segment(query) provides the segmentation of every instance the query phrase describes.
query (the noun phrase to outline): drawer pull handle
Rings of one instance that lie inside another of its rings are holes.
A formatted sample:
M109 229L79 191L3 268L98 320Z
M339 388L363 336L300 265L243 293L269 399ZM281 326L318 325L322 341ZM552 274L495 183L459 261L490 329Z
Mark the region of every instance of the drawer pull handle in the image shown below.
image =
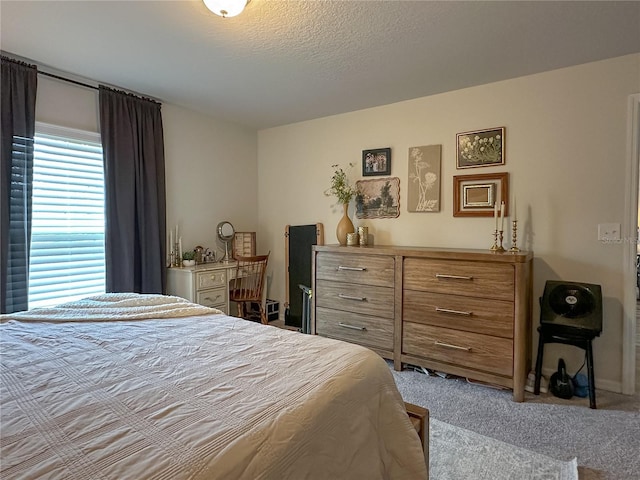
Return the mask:
M339 326L350 329L362 331L366 331L366 327L363 327L351 325L340 322L339 321Z
M461 311L443 308L439 307L435 307L435 311L441 313L445 313L458 315L465 316L471 316L472 312L465 311Z
M206 299L204 300L210 300L208 301L214 302L221 298L221 295L217 295L214 299L210 299L212 298L208 296L204 298Z
M456 275L440 274L436 274L435 277L441 279L446 279L467 280L473 280L473 276L464 276Z
M343 294L338 294L338 297L344 299L361 301L365 301L368 299L365 297L360 297Z
M456 345L444 343L436 340L434 343L435 343L435 345L453 349L466 351L469 352L471 351L471 347L464 347Z
M341 265L337 267L338 272L339 271L365 271L368 269L365 267L355 267L343 266Z

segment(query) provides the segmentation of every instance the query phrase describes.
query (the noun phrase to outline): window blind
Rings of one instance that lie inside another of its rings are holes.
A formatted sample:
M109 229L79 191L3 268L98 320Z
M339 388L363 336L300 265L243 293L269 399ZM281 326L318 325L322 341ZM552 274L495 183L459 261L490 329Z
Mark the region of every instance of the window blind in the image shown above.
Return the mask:
M29 308L48 306L105 292L104 183L102 148L98 134L36 125L34 148L33 210L29 283Z

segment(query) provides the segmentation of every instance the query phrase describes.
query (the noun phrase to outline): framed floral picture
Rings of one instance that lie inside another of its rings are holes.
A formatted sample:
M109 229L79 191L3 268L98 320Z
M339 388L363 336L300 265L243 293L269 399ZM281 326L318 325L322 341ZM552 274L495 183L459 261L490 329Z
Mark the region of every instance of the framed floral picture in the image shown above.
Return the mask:
M409 148L409 169L408 176L409 180L407 188L407 208L409 212L440 212L440 206L441 152L442 148L441 144Z
M456 137L456 143L457 161L456 168L459 169L499 165L505 164L505 127L498 127L490 129L458 133Z

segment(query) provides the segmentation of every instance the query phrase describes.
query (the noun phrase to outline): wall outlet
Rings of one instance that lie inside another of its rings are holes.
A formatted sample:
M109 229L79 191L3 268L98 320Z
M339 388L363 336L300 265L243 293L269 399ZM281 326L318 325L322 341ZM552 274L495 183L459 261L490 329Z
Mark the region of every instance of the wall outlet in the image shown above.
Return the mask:
M620 229L621 231L621 223L606 223L604 224L598 224L598 240L603 241L619 241L621 238Z

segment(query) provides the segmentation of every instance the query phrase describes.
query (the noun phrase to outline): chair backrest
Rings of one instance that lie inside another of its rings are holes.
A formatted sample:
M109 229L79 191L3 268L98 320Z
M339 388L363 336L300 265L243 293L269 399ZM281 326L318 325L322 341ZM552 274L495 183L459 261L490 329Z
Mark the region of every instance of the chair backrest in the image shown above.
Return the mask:
M245 257L236 257L237 263L235 278L232 282L231 295L230 299L237 302L246 301L253 301L257 302L261 301L264 282L269 255L264 255Z

